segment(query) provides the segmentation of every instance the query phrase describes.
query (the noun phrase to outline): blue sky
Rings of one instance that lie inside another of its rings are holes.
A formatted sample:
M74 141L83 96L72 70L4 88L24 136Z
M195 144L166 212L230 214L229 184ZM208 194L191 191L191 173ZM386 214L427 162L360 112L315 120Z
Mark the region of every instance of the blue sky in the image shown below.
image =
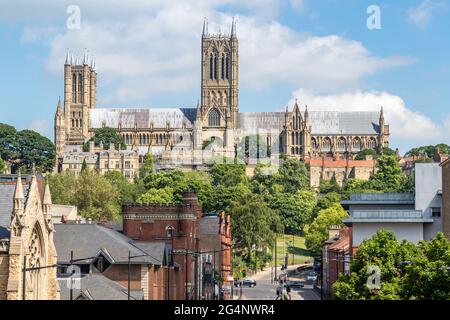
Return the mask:
M194 107L199 96L200 35L204 15L209 18L211 32L228 33L232 16L236 16L240 51L240 97L239 106L241 111L279 111L298 98L302 107L306 104L313 110L378 110L383 105L392 134L391 145L404 152L416 145L450 142L450 98L449 81L450 77L449 0L398 0L394 1L332 0L252 0L244 2L235 0L190 1L118 0L38 1L17 0L13 3L0 5L0 64L2 72L0 79L0 120L20 128L32 128L53 139L53 119L57 101L63 90L63 62L67 48L82 56L85 47L95 56L99 76L98 87L98 107L171 107L175 106ZM381 29L369 30L365 24L369 16L366 11L369 5L378 5L381 13ZM70 15L65 12L72 3L81 9L81 29L68 29L66 23Z

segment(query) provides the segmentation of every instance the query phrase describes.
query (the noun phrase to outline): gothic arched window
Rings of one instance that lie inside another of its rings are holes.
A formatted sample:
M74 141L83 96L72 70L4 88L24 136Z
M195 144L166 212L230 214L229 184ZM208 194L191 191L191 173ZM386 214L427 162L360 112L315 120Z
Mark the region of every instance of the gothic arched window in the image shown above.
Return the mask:
M329 152L333 151L331 150L332 146L331 141L328 137L324 139L322 145L322 151L325 152Z
M311 141L312 148L313 150L317 150L318 149L318 145L316 139L313 138Z
M358 138L354 138L352 144L352 150L357 152L361 151L361 140Z
M377 142L376 141L373 137L369 139L368 144L368 148L372 149L376 149L377 145Z
M211 126L220 126L220 113L217 109L213 108L209 113L208 118L208 125Z
M211 52L210 57L210 61L209 65L210 69L210 80L214 79L213 78L213 55Z
M78 77L78 94L79 96L78 101L79 103L83 103L83 76L80 74Z
M221 63L221 78L222 80L225 79L225 56L226 55L222 54Z
M72 102L74 103L78 102L76 100L76 92L77 90L76 91L77 86L76 88L77 79L76 74L73 74L72 81Z
M230 78L229 71L229 54L227 54L226 57L226 79L229 79Z
M218 63L218 59L217 54L214 54L214 70L213 75L214 79L217 79L218 77L218 69L217 71Z
M29 252L28 267L40 267L43 263L45 265L43 248L42 235L40 228L37 223L33 229L28 246ZM29 275L30 279L33 299L36 300L44 298L41 296L43 291L44 283L45 282L43 278L45 273L43 269L38 269L36 270L32 270Z
M340 137L337 143L337 147L338 151L342 152L346 150L346 143L345 139L341 137L341 139Z

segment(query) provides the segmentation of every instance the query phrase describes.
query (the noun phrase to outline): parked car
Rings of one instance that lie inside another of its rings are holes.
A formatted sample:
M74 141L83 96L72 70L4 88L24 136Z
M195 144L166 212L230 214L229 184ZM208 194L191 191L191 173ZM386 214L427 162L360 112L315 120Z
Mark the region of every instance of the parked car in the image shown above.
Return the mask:
M256 286L256 281L250 278L247 278L243 280L242 285L243 286L254 287Z
M315 281L317 280L317 276L315 272L313 271L312 271L308 273L307 278L308 281Z
M292 288L290 289L299 288L303 288L304 286L304 284L300 281L287 281L287 284L286 282L287 287Z

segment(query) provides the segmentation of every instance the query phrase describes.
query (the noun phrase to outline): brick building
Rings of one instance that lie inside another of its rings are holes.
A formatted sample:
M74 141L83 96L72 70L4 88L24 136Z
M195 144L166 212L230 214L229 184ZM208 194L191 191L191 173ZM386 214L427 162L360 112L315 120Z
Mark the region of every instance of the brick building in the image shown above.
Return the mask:
M230 215L226 216L224 212L219 215L212 213L205 214L200 221L200 239L201 265L202 275L200 293L206 299L213 299L214 288L213 273L221 280L218 285L223 293L223 298L227 299L231 298L231 291L232 281L230 277L232 276L231 263L231 226Z
M199 249L199 220L203 214L195 192L193 191L184 191L181 203L172 205L126 205L122 207L123 229L123 234L135 241L146 243L164 241L170 248L170 253L174 263L179 265L181 270L177 277L168 279L168 283L171 290L170 299L195 299L198 295L198 269L197 253Z
M128 253L132 256L130 260L130 300L163 300L168 299L167 282L168 278L177 279L180 272L178 265L172 264L170 260L169 249L164 242L141 243L127 237L117 231L98 224L86 223L64 223L55 225L56 232L55 243L58 254L58 279L61 290L61 300L70 300L70 282L68 277L72 270L78 272L72 294L72 300L128 300ZM75 266L70 267L72 251ZM174 297L173 292L170 299Z
M323 290L325 297L331 297L333 293L332 291L332 287L341 273L349 274L350 270L351 242L351 234L352 236L351 228L347 227L342 228L338 226L331 226L329 229L329 239L324 243L323 250L323 255L322 259L323 263Z

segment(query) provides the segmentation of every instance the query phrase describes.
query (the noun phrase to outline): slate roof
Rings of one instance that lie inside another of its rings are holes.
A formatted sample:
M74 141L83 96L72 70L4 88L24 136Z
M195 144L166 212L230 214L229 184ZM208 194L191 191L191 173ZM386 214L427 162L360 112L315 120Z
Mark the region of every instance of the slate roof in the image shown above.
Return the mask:
M380 130L379 125L379 120L380 112L348 112L326 111L309 111L309 122L312 127L312 135L328 135L335 134L337 135L342 134L346 135L350 134L373 135L378 134Z
M138 128L150 128L152 123L153 123L154 128L165 128L168 122L171 128L182 128L184 123L186 124L186 128L191 128L196 118L196 108L119 108L115 109L100 108L90 110L90 128L101 128L103 124L107 127L118 128L120 123L123 128L134 128L135 123Z
M309 111L309 123L312 127L312 135L374 135L378 134L380 130L379 125L379 112L349 112L327 111ZM253 130L257 129L274 130L283 131L285 112L240 112L237 118L237 127L244 130Z
M161 265L163 261L158 258L164 253L164 245L158 246L148 247L146 252L140 249L134 244L132 240L119 232L96 224L55 224L55 233L54 240L58 256L58 263L68 263L70 260L70 252L73 251L74 259L96 257L99 252L103 251L107 257L111 258L113 263L119 264L124 263L128 263L128 252L131 251L131 255L142 255L146 254L146 256L135 258L131 260L133 264L141 264L145 263L157 265ZM86 260L87 263L93 261L91 260Z
M119 284L102 275L97 269L93 268L94 270L92 273L82 276L80 280L80 285L79 289L73 287L73 299L75 299L82 294L89 300L127 300L127 289ZM70 287L66 278L58 278L60 289L60 294L61 300L70 300ZM143 300L143 290L130 290L131 299L138 300Z
M271 130L281 131L283 129L285 113L283 112L240 112L237 116L237 128L244 130L254 130L258 129Z
M9 239L10 235L10 231L8 229L10 225L11 221L11 216L13 208L14 198L13 200L15 188L16 187L15 183L0 183L0 239ZM28 194L29 185L24 185L23 190L25 199L27 198Z

